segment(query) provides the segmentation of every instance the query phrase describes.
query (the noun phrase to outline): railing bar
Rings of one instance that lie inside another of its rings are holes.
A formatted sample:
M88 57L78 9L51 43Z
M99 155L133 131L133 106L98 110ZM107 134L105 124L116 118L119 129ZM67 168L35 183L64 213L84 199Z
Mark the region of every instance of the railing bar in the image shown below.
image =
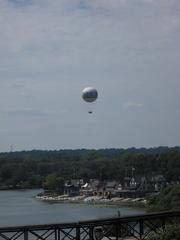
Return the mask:
M151 233L150 229L149 231L144 233L144 239Z
M73 230L72 228L69 232L65 232L65 231L61 229L61 231L65 236L64 237L66 236L67 237L70 239L74 239L74 236L69 233ZM63 239L64 239L65 238L63 238Z
M79 222L78 224L81 224L81 226L93 225L97 225L99 223L104 223L102 224L108 223L112 224L114 222L128 222L133 221L138 219L138 220L142 219L143 220L155 219L159 218L158 219L166 217L171 218L176 217L180 217L180 211L175 211L177 212L168 211L170 212L165 212L148 214L132 216L126 217L112 218L96 220ZM52 224L38 225L34 226L32 225L26 226L8 227L2 227L0 228L0 232L9 232L14 230L17 231L23 231L28 228L28 229L33 230L37 229L35 230L42 229L40 230L46 229L59 228L57 227L65 228L77 225L77 223L63 223L59 224L55 223L57 224Z
M54 232L55 236L55 240L57 240L57 229L55 229Z
M19 238L19 237L23 235L23 232L19 232L19 236L17 233L17 235L14 239L14 235L13 237L13 240L15 240Z
M89 228L87 228L81 227L82 230L84 230L80 233L84 233L84 232L88 234L88 232Z
M80 239L82 240L86 239L87 235L88 237L88 233L87 229L86 229L82 227L81 229L80 227ZM83 235L84 233L84 237ZM81 238L81 236L82 236L82 237Z
M80 227L76 227L76 240L80 240Z
M94 227L93 226L89 226L89 234L90 240L91 240L95 239L93 237L93 231Z
M55 230L51 230L51 231L47 236L46 235L44 239L46 239L54 233L55 233Z
M151 223L153 222L149 222L145 224L146 226L154 231L157 231L155 230L162 226L155 224ZM149 223L149 224L148 225L148 223Z
M53 230L49 233L50 234L45 237L47 238L52 235L54 234L55 237L55 234L56 230Z
M74 239L74 236L68 235L69 234L64 234L64 237L60 240L65 239L66 236L68 239Z
M81 238L81 240L85 240L88 235L87 233L86 235Z
M74 236L69 233L71 233L73 229L71 229L71 230L67 232L63 230L60 231L66 236L70 236L72 237Z
M115 218L103 219L93 221L87 221L75 223L65 224L58 224L27 226L12 227L0 228L0 239L9 240L16 240L21 239L21 237L24 233L24 240L28 240L28 233L33 235L35 240L49 240L51 235L56 240L63 240L67 239L72 240L85 240L89 237L90 240L93 240L94 237L93 232L94 227L102 226L104 234L108 240L115 236L117 240L119 240L119 237L130 236L134 236L134 238L142 240L152 232L156 232L158 228L170 222L179 222L180 218L180 211L176 212L169 212L149 214L136 216ZM138 235L141 238L137 238Z
M40 239L44 240L44 238L36 233L30 230L29 231L31 234L36 236L38 240L40 237Z
M14 235L11 236L11 239L13 239L19 232L20 231L16 232L15 231Z
M44 232L41 236L41 237L45 237L43 236L46 235L46 233L47 233L51 230L48 230L44 231Z
M0 232L0 236L5 239L8 240L12 240L9 238L5 235L1 233Z
M24 240L28 240L28 230L25 230L24 233Z
M140 235L140 231L139 233L134 227L138 225L137 223L135 226L132 226L129 224L126 225L132 230L139 235ZM134 235L133 234L133 236L134 236Z
M130 229L123 226L125 225L122 225L122 229L123 227L124 229L127 233L128 234L130 234L126 236L135 236L133 235L132 235L130 230L128 230ZM129 227L128 224L127 226Z
M60 229L58 229L58 240L60 240Z
M110 225L112 226L107 226L112 228L108 228L108 231L107 229L106 234L110 232L113 228L114 225Z

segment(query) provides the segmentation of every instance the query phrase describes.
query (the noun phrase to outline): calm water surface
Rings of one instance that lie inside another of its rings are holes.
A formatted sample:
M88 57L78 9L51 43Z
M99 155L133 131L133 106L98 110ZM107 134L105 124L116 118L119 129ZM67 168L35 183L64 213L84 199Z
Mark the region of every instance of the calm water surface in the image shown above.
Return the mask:
M93 205L78 204L74 204L50 203L41 201L34 198L34 196L42 190L27 190L25 191L0 191L0 226L5 226L37 224L55 223L77 221L94 219L101 218L117 216L117 212L119 209L122 215L133 215L145 212L143 209L124 207L117 207Z

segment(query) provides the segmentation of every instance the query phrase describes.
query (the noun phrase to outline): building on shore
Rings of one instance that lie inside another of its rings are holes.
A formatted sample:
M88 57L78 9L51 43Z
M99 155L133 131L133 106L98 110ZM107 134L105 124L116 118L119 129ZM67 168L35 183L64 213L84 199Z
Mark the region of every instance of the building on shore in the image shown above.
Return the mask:
M65 195L74 196L80 195L85 196L100 196L106 198L120 197L121 198L140 198L144 197L148 194L155 193L153 192L158 192L164 188L166 185L167 187L167 182L165 178L161 175L157 175L155 176L147 177L143 176L139 176L125 177L123 182L120 182L116 180L104 180L102 181L98 179L90 179L90 180L86 182L82 179L72 179L65 181L63 194L64 193Z

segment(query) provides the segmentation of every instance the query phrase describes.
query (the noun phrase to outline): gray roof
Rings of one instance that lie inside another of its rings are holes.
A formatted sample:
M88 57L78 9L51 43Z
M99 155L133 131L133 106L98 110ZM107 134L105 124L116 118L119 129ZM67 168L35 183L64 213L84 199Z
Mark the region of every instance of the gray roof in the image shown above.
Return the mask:
M117 185L119 184L115 181L108 181L106 185L106 187L112 188L116 186Z

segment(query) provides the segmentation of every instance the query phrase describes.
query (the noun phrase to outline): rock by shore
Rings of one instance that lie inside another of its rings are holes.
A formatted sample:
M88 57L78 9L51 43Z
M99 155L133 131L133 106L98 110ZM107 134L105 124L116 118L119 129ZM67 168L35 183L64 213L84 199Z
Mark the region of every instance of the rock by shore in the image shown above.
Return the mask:
M110 199L100 196L77 196L71 197L67 195L53 196L44 195L40 194L41 195L37 195L36 198L37 199L44 201L56 202L69 203L76 203L95 204L99 204L114 205L118 205L135 206L144 207L146 204L146 200L143 198L124 198L114 197Z

